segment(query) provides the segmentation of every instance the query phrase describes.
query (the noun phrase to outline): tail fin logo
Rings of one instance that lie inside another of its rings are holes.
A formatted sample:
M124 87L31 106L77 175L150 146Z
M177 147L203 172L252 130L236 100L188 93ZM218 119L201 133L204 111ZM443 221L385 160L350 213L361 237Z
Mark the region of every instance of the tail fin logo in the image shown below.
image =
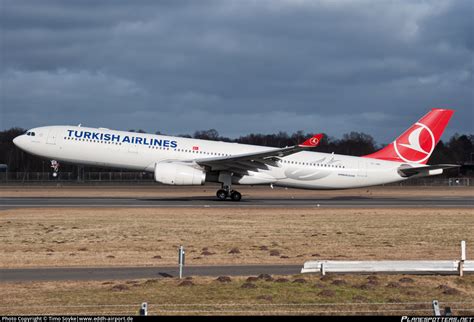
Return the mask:
M410 130L406 132L400 137L396 139L393 143L395 151L399 158L407 162L421 163L425 161L429 158L435 147L435 138L430 128L422 123L416 123Z
M319 139L316 137L312 137L310 140L310 144L315 146L319 144Z

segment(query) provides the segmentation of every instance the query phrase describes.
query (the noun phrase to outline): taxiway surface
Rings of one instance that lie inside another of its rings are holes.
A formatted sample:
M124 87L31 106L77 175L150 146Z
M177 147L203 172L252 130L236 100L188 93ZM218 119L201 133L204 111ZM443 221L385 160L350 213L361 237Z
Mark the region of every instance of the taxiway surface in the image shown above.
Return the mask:
M69 268L46 268L12 269L0 269L0 282L31 281L49 281L72 280L116 280L127 279L179 277L179 272L177 267L111 267L89 268ZM282 275L287 275L300 274L303 265L235 265L233 266L193 266L185 267L183 276L246 276L263 274Z

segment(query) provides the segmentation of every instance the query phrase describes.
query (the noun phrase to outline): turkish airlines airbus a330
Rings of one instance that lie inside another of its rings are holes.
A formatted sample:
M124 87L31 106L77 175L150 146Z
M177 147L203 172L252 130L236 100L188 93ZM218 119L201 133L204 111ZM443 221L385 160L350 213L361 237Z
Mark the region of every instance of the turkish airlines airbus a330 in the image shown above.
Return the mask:
M321 153L313 151L322 138L321 134L316 135L301 144L289 147L275 148L186 138L118 131L102 128L90 128L79 126L51 126L34 128L12 140L16 146L29 153L52 160L53 166L57 172L57 161L93 166L110 167L153 172L156 181L164 184L175 185L202 185L206 182L219 182L223 187L217 191L217 197L222 200L228 199L236 201L241 200L241 194L232 188L232 184L254 185L261 184L309 189L343 189L385 184L414 178L441 174L444 169L458 167L454 165L426 165L454 111L446 109L432 109L388 146L372 154L360 157Z

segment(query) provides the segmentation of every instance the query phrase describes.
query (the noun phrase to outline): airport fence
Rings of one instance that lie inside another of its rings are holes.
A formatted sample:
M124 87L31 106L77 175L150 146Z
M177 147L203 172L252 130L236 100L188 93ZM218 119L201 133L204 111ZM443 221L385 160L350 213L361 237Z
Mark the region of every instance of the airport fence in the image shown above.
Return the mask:
M216 303L175 303L153 303L109 304L69 305L50 305L46 306L34 305L0 307L0 314L13 314L17 315L26 314L67 315L389 315L444 316L454 315L463 316L471 316L474 312L474 302L440 302L435 300L431 302L395 302L373 303L355 302L349 303L345 302L335 303Z
M79 184L83 183L87 183L91 184L96 183L122 183L145 184L154 184L155 182L152 173L144 172L83 172L79 174L76 172L59 172L56 178L54 177L52 172L5 172L0 174L0 183L7 184L22 184L55 183L75 183Z
M0 172L0 184L50 184L59 183L82 184L157 184L154 180L153 173L145 172L120 172L79 172L59 172L57 177L54 177L52 172ZM403 182L390 184L387 186L448 186L452 187L459 186L470 186L474 185L474 178L466 177L445 178L435 177L433 178L427 178L411 179Z

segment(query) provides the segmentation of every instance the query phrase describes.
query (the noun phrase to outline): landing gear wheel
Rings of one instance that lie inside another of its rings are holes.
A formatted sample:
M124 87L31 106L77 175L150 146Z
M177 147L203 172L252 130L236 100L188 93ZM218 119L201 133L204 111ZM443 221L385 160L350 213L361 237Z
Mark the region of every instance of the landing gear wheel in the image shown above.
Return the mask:
M242 197L240 193L237 191L232 191L230 195L231 200L234 201L240 201Z
M219 189L216 194L217 198L220 200L226 200L226 199L228 195L227 191L223 189Z

